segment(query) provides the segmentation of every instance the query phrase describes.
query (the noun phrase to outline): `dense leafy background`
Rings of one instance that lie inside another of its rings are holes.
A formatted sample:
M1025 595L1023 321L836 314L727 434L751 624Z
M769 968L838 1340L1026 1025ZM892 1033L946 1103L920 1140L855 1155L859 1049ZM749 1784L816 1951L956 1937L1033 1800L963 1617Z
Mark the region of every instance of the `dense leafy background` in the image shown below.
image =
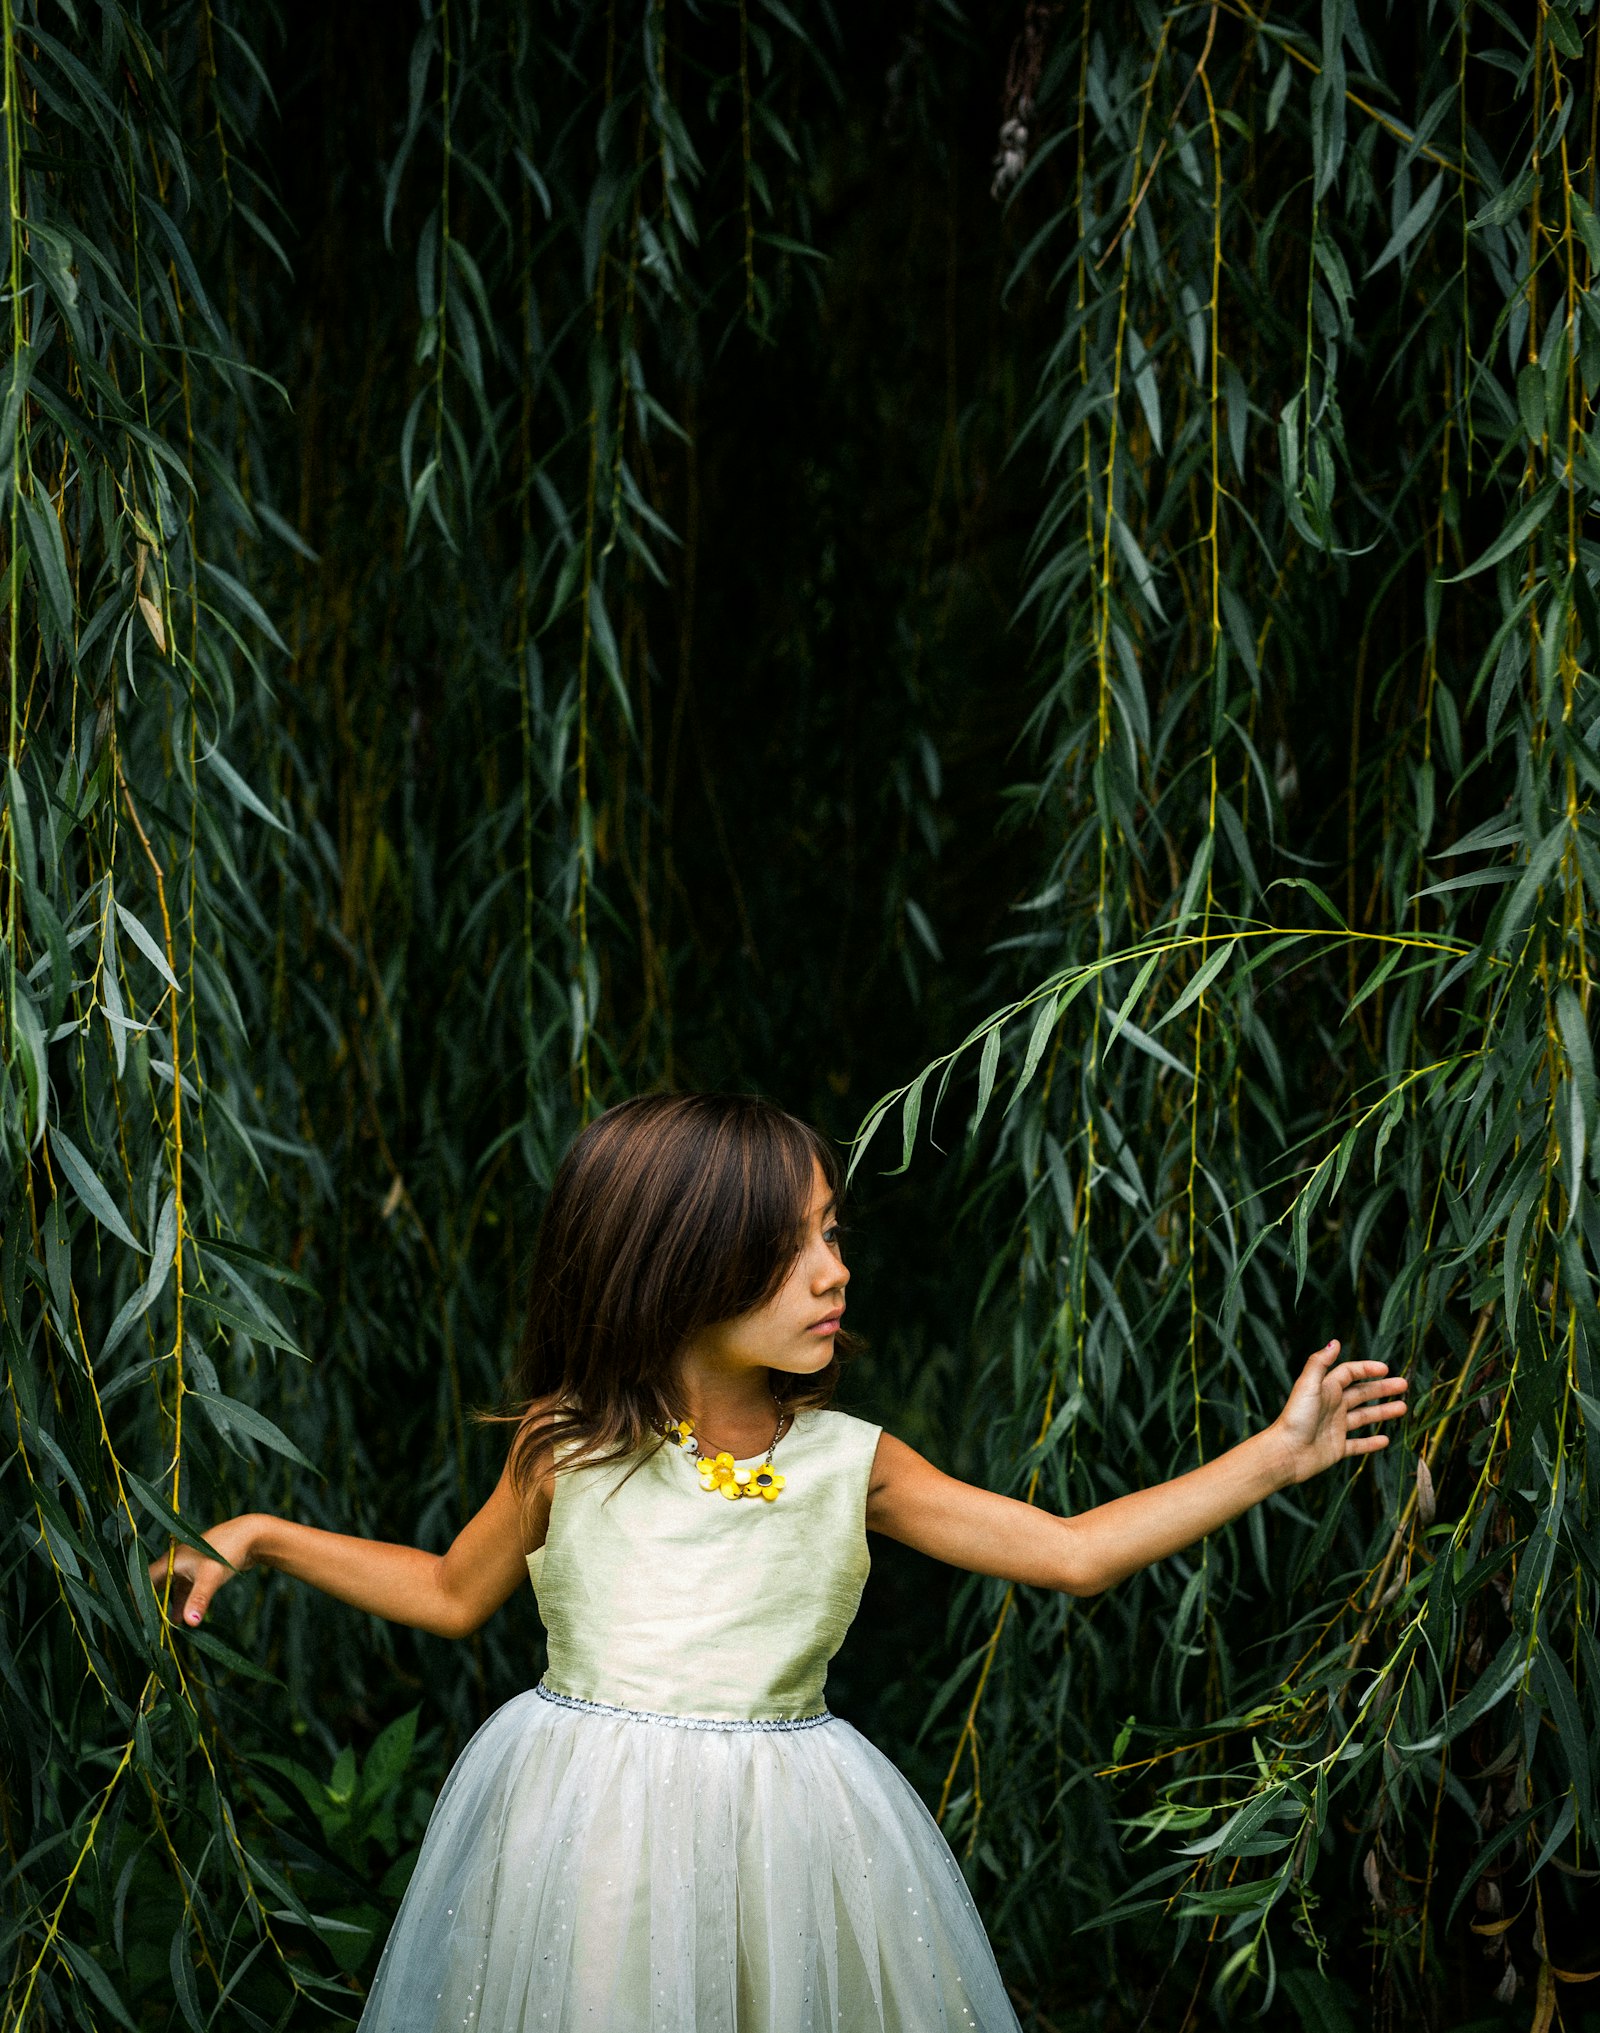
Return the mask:
M1029 2026L1592 2026L1600 1419L1596 1096L1588 950L1596 935L1600 453L1586 435L1600 378L1597 21L1582 4L988 5L790 10L765 0L331 7L3 0L11 361L0 424L9 619L0 1036L5 1056L4 2026L286 2026L353 2017L443 1769L482 1714L539 1670L531 1600L455 1649L251 1579L204 1636L169 1634L144 1576L150 1551L247 1506L442 1547L497 1471L485 1429L517 1324L519 1266L552 1162L586 1112L647 1084L760 1086L857 1145L853 1311L871 1341L846 1397L962 1473L1066 1509L1188 1466L1271 1414L1298 1355L1332 1330L1414 1373L1415 1418L1381 1461L1282 1498L1201 1550L1089 1604L940 1576L886 1547L833 1695L919 1782L964 1859Z

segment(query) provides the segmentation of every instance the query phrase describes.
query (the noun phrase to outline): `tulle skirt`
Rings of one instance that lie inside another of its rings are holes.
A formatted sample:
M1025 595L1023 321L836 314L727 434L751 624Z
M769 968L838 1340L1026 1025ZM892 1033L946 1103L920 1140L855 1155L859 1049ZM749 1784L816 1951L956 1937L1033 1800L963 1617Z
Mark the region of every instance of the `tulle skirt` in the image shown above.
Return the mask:
M847 1723L832 1717L800 1725L711 1727L581 1703L533 1688L499 1708L471 1738L444 1785L359 2025L366 2033L872 2033L1017 2032L1018 2025L965 1881L932 1816L896 1769Z

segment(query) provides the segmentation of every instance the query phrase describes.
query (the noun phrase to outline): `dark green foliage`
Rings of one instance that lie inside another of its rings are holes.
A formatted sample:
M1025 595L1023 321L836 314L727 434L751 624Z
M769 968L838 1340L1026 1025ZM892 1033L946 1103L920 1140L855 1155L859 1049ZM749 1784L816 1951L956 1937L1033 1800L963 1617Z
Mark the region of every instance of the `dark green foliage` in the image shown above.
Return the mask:
M1044 2027L1271 2023L1580 2024L1595 1807L1596 1092L1587 949L1596 935L1600 457L1585 435L1600 375L1593 6L1481 7L925 7L911 24L752 1L355 10L8 3L4 16L12 355L3 420L10 627L3 892L5 1478L5 2024L287 2026L354 2013L442 1769L478 1718L538 1667L527 1604L452 1649L275 1583L238 1585L203 1636L167 1632L143 1560L244 1507L442 1547L498 1469L472 1408L494 1400L516 1331L519 1265L553 1160L590 1110L647 1083L760 1083L858 1144L860 1315L874 1334L851 1399L974 1479L1070 1510L1194 1464L1274 1413L1296 1359L1330 1332L1413 1373L1415 1415L1396 1444L1091 1604L927 1578L890 1553L837 1695L923 1783L967 1865L1022 2005ZM1012 158L989 194L998 113Z

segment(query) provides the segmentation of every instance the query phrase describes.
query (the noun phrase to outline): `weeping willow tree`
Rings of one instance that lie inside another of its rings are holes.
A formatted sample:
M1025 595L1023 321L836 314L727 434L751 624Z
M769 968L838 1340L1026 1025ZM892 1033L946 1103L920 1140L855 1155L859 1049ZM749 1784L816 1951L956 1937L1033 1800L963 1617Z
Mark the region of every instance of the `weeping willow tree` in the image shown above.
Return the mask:
M326 8L4 2L10 356L3 424L9 663L3 862L5 1521L5 2025L282 2026L354 2014L444 1766L486 1708L538 1670L527 1610L455 1651L274 1585L237 1584L219 1632L171 1633L145 1561L242 1507L442 1546L495 1472L473 1408L493 1400L516 1329L521 1256L554 1158L588 1113L639 1085L757 1081L857 1140L866 1255L905 1244L854 1399L962 1473L1069 1510L1194 1464L1273 1412L1295 1354L1332 1332L1414 1376L1411 1430L1361 1474L1305 1489L1093 1605L887 1573L871 1640L843 1660L842 1691L923 1784L972 1876L1026 2021L1091 2025L1583 2022L1594 1815L1595 1088L1586 947L1597 889L1593 392L1600 380L1597 27L1584 7L972 6L893 23L754 0L422 8L401 27Z

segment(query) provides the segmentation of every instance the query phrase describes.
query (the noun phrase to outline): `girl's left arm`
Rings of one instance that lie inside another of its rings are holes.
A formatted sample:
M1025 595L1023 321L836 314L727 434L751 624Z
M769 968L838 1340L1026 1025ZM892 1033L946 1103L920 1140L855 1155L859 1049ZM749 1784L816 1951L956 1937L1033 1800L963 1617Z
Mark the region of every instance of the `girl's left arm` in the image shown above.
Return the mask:
M1182 1550L1274 1493L1350 1458L1386 1448L1388 1435L1362 1430L1404 1414L1407 1383L1378 1361L1339 1362L1340 1344L1332 1340L1308 1360L1283 1411L1272 1425L1185 1475L1065 1518L945 1475L907 1445L884 1433L878 1445L867 1502L867 1526L960 1568L1081 1596L1098 1594L1139 1569Z

